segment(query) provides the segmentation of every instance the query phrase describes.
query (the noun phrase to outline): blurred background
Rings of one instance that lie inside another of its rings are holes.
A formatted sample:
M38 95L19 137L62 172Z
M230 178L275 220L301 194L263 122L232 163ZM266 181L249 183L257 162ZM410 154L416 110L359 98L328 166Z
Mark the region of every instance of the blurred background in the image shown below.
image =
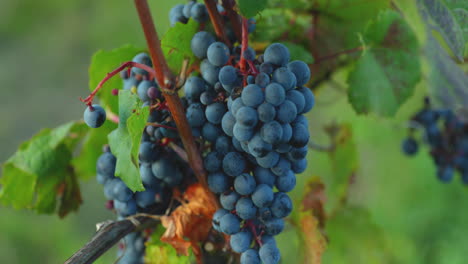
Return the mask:
M336 88L336 83L343 83L345 77L337 73L333 85L325 83L317 94L317 106L309 115L313 140L325 145L329 141L323 132L323 126L333 121L351 124L360 164L349 192L347 209L337 212L343 216L327 224L327 234L330 240L329 250L325 254L324 263L465 263L468 250L468 210L464 210L468 200L468 193L458 177L450 184L442 184L436 178L435 169L425 148L413 159L400 154L400 143L406 134L404 123L412 113L420 108L425 89L422 85L414 96L402 108L394 120L382 120L371 116L357 117L353 112L342 90ZM50 0L37 1L31 0L14 1L4 0L0 2L0 128L0 162L5 161L22 142L45 127L55 127L70 120L80 119L84 108L77 98L88 95L88 64L93 53L99 49L112 49L128 43L144 47L144 39L132 1ZM74 213L61 220L54 216L38 216L30 212L0 207L0 263L61 263L88 241L95 231L95 224L114 217L104 206L105 201L101 187L93 180L81 184L84 202L78 213ZM301 177L320 176L326 184L334 181L327 154L312 151L309 160L309 168ZM153 1L151 3L159 33L164 33L168 27L168 13L170 8L181 1ZM115 250L103 256L97 263L114 263ZM285 254L285 260L293 260L293 254Z

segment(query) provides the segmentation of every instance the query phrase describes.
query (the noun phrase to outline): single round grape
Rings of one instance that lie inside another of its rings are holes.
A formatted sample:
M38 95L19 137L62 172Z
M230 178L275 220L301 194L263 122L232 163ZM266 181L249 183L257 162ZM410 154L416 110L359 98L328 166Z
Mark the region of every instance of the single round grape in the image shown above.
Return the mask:
M146 80L144 80L140 82L137 88L137 93L139 97L142 101L149 101L150 99L148 95L148 90L149 88L154 86L155 85L153 82Z
M216 66L224 66L228 61L230 56L230 52L229 49L224 43L220 42L214 42L208 47L207 54L208 61L212 64Z
M209 84L211 85L215 85L219 80L218 78L220 69L221 68L212 64L206 59L202 61L200 65L200 71L204 80Z
M255 84L256 84L262 88L264 88L270 83L270 79L269 75L263 72L262 72L258 74L255 79Z
M223 156L221 153L215 152L211 152L207 154L207 155L204 159L204 165L205 169L209 172L215 172L220 170L222 165Z
M203 23L207 21L208 17L208 12L204 4L202 3L197 3L193 5L190 12L190 16L196 21L199 23Z
M297 114L297 112L296 105L292 102L288 100L286 100L278 107L277 112L277 114L276 119L282 123L290 123L296 118Z
M270 186L272 188L275 183L276 175L273 174L270 169L266 169L262 167L258 166L256 167L255 168L254 173L255 179L258 185L262 184L266 184Z
M275 165L276 165L279 160L280 157L278 153L274 151L272 151L265 156L263 157L256 158L257 163L264 168L271 168Z
M191 49L195 56L201 59L202 59L206 58L207 54L208 47L213 43L215 42L215 38L214 37L211 33L205 31L201 31L196 33L193 37L191 41Z
M199 101L200 96L205 90L205 83L201 78L194 76L190 76L185 83L184 88L184 93L187 99L194 101Z
M205 114L203 109L203 105L199 103L195 103L190 105L187 109L186 114L187 120L190 126L193 127L199 127L203 126L206 121Z
M273 235L274 236L279 234L283 231L284 227L284 220L281 218L272 218L264 222L265 228L265 233L269 235Z
M235 215L231 213L227 213L220 218L220 227L221 231L229 235L232 235L239 232L240 228L240 222L239 218Z
M150 163L156 160L158 155L158 152L155 144L146 141L141 143L139 149L139 159L140 161Z
M245 126L239 123L236 123L233 128L233 135L236 139L242 143L243 143L244 141L247 147L247 143L246 141L250 140L253 137L254 133L253 128ZM246 151L244 148L244 151L248 152L248 148Z
M114 184L114 189L113 191L115 195L115 200L117 200L123 202L129 201L132 197L133 196L133 192L127 187L123 181L120 180Z
M256 184L255 180L253 176L247 173L243 173L235 178L234 183L234 188L238 194L243 195L248 195L250 194L255 190Z
M279 263L280 259L280 253L279 249L275 245L268 243L261 246L259 251L259 255L261 260L263 264L275 264Z
M272 121L267 123L266 123L262 126L261 131L261 137L264 141L269 143L273 145L279 144L281 141L283 137L283 130L281 124L280 124L276 121Z
M155 177L152 171L151 165L149 164L141 164L140 167L140 176L143 183L147 188L155 188L161 185L161 184L160 180Z
M257 213L257 208L253 203L250 197L242 197L237 201L236 206L236 212L239 217L244 220L254 219Z
M136 214L137 208L137 206L135 200L132 199L125 202L123 202L118 200L114 200L114 207L118 213L124 216L128 216L131 215Z
M235 84L238 77L237 69L230 65L225 65L227 66L224 66L220 69L218 78L219 78L220 83L224 85L231 85Z
M285 158L281 157L280 158L276 165L274 165L271 169L271 170L275 175L280 176L286 176L286 174L290 171L291 167L291 165L290 161Z
M230 237L230 244L233 251L238 253L242 253L249 249L253 238L253 236L251 232L247 230L245 230L235 234Z
M286 97L285 88L284 90L283 86L277 83L270 83L265 89L265 101L275 106L277 106L281 105L284 101Z
M97 128L103 125L106 119L106 111L99 105L95 104L91 106L87 106L84 113L84 120L87 125L92 128Z
M259 254L257 250L253 249L248 249L241 254L240 263L241 264L261 264L261 262Z
M292 102L296 105L297 111L298 113L302 113L304 109L305 105L305 99L302 93L297 90L293 89L295 90L291 90L286 93L286 99L291 101Z
M249 84L243 88L241 95L242 101L244 105L252 107L256 107L260 105L265 100L265 96L260 86L253 84Z
M274 198L272 187L266 184L259 184L256 188L252 195L252 200L255 205L259 208L266 207L270 205Z
M220 153L224 155L232 151L232 140L228 137L223 135L217 138L215 144L215 150Z
M289 62L290 56L290 55L289 51L287 47L280 43L274 43L269 46L266 49L264 53L264 61L270 63L271 63L277 66L284 66Z
M183 12L182 11L183 15L187 18L190 18L191 16L191 9L196 2L194 1L190 1L184 5Z
M223 208L227 210L233 210L235 209L235 205L239 199L240 197L240 195L235 191L229 191L231 192L223 193L220 196L220 202Z
M281 67L277 69L273 73L272 77L274 82L278 83L283 86L286 91L288 91L295 88L295 87L297 83L295 75L287 68L285 67Z
M200 95L200 102L204 105L208 105L213 103L217 95L212 92L206 91Z
M224 173L218 172L213 173L209 174L207 178L208 186L212 192L217 193L221 193L227 191L229 188L229 183L228 178Z
M315 99L314 95L310 89L306 87L303 87L297 90L302 93L305 99L305 105L303 110L302 113L306 113L310 111L313 107L315 104Z
M274 68L273 64L266 62L265 62L260 65L260 72L264 73L268 75L272 74L274 70L275 66Z
M148 207L156 202L156 197L155 199L156 193L152 190L144 190L146 191L136 193L135 198L137 205L142 208Z
M116 160L115 156L112 153L108 152L104 152L98 159L96 165L96 169L99 174L102 174L108 177L110 177L114 176L115 172Z
M152 62L150 56L146 53L140 53L136 55L132 60L134 62L146 65L152 67ZM133 67L132 66L131 71L133 74L142 75L148 75L148 72L145 70L139 68Z
M310 69L308 65L302 61L298 60L294 60L296 61L289 62L287 66L290 71L295 75L297 82L297 86L301 86L306 84L310 79L311 75Z
M236 152L230 152L224 157L222 167L223 167L223 171L228 175L234 177L240 175L244 170L246 166L246 162L242 155L240 153Z
M275 194L274 199L270 207L272 212L275 217L279 218L283 218L289 215L292 211L293 206L292 202L290 198L287 194L282 192L279 192Z
M242 107L237 111L235 116L236 118L237 123L247 127L253 127L257 125L258 119L258 115L257 111L253 108L251 107L246 106Z
M226 107L224 103L217 102L207 106L205 111L206 119L210 122L214 124L220 124L223 117L226 112Z
M292 169L293 172L297 174L303 173L306 170L307 166L307 159L304 158L296 161L292 161L291 165Z
M267 123L274 120L276 116L276 111L275 107L272 104L265 102L261 104L257 109L259 120L265 123Z
M406 155L411 156L415 155L418 151L418 145L417 141L413 138L409 137L403 141L402 148L403 151Z
M295 123L297 124L293 124L292 129L293 131L291 140L289 141L292 146L298 148L306 146L308 142L310 137L308 129L303 125L299 123Z
M230 111L229 111L225 113L222 120L221 125L224 132L226 134L231 137L233 137L233 129L236 121L234 116L232 115Z
M232 102L231 109L232 114L235 116L237 112L241 107L245 106L244 103L243 103L241 98L239 98L241 97L237 98Z

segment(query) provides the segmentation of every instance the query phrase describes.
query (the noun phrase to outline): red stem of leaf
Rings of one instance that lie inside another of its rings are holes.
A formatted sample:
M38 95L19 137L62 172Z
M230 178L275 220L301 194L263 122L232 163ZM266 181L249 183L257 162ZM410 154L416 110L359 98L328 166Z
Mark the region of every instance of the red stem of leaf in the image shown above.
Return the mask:
M263 243L262 243L260 235L257 234L254 223L251 220L247 220L245 224L249 228L253 235L256 241L260 247L261 247Z
M247 20L246 18L242 18L242 37L241 56L240 61L239 63L241 72L246 72L246 61L245 56L244 56L248 46L248 29Z
M147 71L151 76L155 76L155 70L150 67L146 65L130 61L124 63L120 66L111 72L107 74L105 78L100 82L94 90L88 97L84 99L80 98L80 100L90 106L92 105L92 102L95 96L105 83L114 76L120 73L123 69L128 68L134 67L142 69Z
M224 29L224 25L222 18L217 9L216 2L212 0L204 0L205 5L208 11L210 18L211 21L214 27L216 35L223 41L226 45L231 46L231 44Z

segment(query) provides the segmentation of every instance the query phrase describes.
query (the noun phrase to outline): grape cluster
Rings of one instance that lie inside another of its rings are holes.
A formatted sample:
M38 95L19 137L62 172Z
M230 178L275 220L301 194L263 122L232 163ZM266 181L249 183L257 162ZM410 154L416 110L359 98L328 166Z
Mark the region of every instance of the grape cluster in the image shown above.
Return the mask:
M292 201L286 193L292 190L296 184L296 174L304 171L306 167L307 144L309 139L308 123L303 114L311 110L314 104L314 97L311 91L303 86L310 80L310 69L303 61L290 61L289 51L284 45L277 43L270 45L263 54L257 57L254 50L248 46L242 55L241 47L236 46L231 49L225 44L216 40L210 32L201 31L194 35L191 46L193 52L201 61L200 76L191 76L185 83L184 90L188 105L186 114L195 136L209 145L204 155L204 166L208 173L208 184L210 189L218 195L223 208L217 211L213 217L213 225L215 229L231 236L230 244L233 251L241 254L241 263L278 263L280 255L273 236L278 235L284 228L284 217L288 216L292 210ZM247 61L248 71L242 70L240 65L241 55Z
M123 241L120 245L117 255L118 259L118 264L139 264L144 263L145 243L145 236L140 232L133 232L124 237Z
M451 181L454 177L456 171L460 172L463 184L468 184L468 124L459 119L451 110L445 109L432 109L429 99L426 99L424 108L412 117L412 125L409 130L409 135L402 143L402 149L405 154L412 156L418 152L419 144L415 136L418 127L423 128L423 136L424 142L428 144L431 148L430 153L434 162L437 167L437 176L440 181L446 183Z

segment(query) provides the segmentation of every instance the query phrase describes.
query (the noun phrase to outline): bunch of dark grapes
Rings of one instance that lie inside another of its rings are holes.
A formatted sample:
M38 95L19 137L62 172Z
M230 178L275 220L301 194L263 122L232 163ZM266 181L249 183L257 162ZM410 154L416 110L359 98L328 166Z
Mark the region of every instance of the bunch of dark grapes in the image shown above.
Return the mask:
M301 61L290 61L289 51L284 45L277 43L270 45L263 54L257 57L255 51L250 47L246 47L244 53L241 46L228 47L225 43L218 41L211 32L201 31L194 35L191 44L192 51L201 61L200 74L189 77L185 83L184 90L188 105L186 114L195 136L205 144L204 166L208 173L208 184L210 189L218 195L223 208L217 211L213 217L213 228L230 236L230 246L233 251L241 254L241 263L279 263L280 255L274 237L284 230L284 218L292 212L292 202L287 192L293 190L296 184L296 174L304 171L307 164L306 157L309 138L308 122L304 115L314 106L314 96L310 90L303 86L310 80L310 71L308 65Z
M457 171L460 173L463 183L468 185L468 124L459 119L451 110L445 109L434 109L431 107L430 100L426 98L424 108L412 117L411 126L409 130L409 136L403 141L402 146L403 152L409 156L413 156L418 152L419 144L416 139L415 134L419 127L423 129L422 141L430 146L430 153L434 162L437 167L437 176L440 181L447 183L451 181Z

